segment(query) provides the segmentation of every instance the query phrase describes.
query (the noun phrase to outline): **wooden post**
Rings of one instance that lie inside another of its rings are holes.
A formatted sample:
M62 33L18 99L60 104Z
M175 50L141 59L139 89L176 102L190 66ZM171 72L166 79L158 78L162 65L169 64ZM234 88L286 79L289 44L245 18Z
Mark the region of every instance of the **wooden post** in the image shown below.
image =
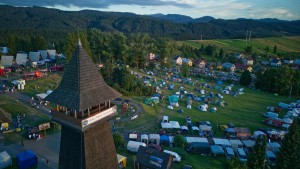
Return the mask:
M110 107L110 101L109 99L109 103L108 107Z
M76 119L77 117L77 113L75 109L74 116Z
M88 117L90 117L90 108L88 108Z

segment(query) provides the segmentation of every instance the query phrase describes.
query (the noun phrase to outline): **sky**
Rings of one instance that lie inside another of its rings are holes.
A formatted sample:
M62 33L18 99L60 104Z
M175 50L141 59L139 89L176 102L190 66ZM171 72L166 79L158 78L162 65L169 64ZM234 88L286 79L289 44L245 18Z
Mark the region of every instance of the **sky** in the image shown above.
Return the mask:
M228 19L245 18L252 18L256 19L265 18L276 18L286 20L296 20L300 19L300 0L0 0L0 4L16 6L39 6L70 11L76 11L86 9L104 11L125 12L129 12L137 14L155 14L159 13L166 14L177 14L186 15L194 18L198 18L204 16L212 16L216 18Z

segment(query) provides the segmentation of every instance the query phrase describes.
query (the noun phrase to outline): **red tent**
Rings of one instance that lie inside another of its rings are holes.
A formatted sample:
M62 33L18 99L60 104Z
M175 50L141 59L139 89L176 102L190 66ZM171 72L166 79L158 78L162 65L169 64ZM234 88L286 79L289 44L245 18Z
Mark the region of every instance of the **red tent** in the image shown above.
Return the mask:
M0 69L0 75L5 75L5 69Z

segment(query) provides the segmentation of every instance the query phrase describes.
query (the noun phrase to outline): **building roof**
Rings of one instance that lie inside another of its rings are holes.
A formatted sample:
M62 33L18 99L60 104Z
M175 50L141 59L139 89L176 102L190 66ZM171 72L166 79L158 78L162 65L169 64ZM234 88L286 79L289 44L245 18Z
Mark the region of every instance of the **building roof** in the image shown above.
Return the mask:
M159 151L152 148L151 148L140 146L138 151L137 154L137 162L142 165L148 168L155 169L166 169L171 167L171 164L172 159L170 154ZM168 165L169 163L170 165Z
M19 65L26 65L27 60L28 56L28 54L26 53L17 53L16 58L16 63Z
M6 66L10 66L14 63L13 62L14 57L12 56L1 56L1 63L0 61L1 65Z
M29 52L29 58L31 62L36 62L40 60L40 54L41 56L40 52Z
M76 48L71 59L58 88L45 98L47 100L56 104L70 108L78 111L85 110L91 107L112 99L113 99L118 97L122 95L116 91L106 84L104 80L98 71L95 65L89 57L85 50L79 42Z

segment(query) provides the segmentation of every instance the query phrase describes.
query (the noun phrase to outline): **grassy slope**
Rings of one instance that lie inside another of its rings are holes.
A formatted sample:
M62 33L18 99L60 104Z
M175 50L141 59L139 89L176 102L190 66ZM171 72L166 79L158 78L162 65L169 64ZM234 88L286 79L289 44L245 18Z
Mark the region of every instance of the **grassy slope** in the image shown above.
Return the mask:
M246 46L250 44L253 46L253 53L256 52L259 54L265 54L264 48L265 50L266 46L269 46L270 52L268 53L272 53L273 49L274 46L277 45L277 52L290 53L296 53L300 58L300 48L299 50L300 43L300 39L299 35L294 37L282 37L266 38L262 38L252 39L252 41L246 43L244 39L232 39L210 40L206 40L198 41L200 40L190 41L185 41L184 43L192 46L193 47L200 48L202 44L205 45L211 44L217 46L217 48L222 48L226 51L241 52L243 52L245 47Z

